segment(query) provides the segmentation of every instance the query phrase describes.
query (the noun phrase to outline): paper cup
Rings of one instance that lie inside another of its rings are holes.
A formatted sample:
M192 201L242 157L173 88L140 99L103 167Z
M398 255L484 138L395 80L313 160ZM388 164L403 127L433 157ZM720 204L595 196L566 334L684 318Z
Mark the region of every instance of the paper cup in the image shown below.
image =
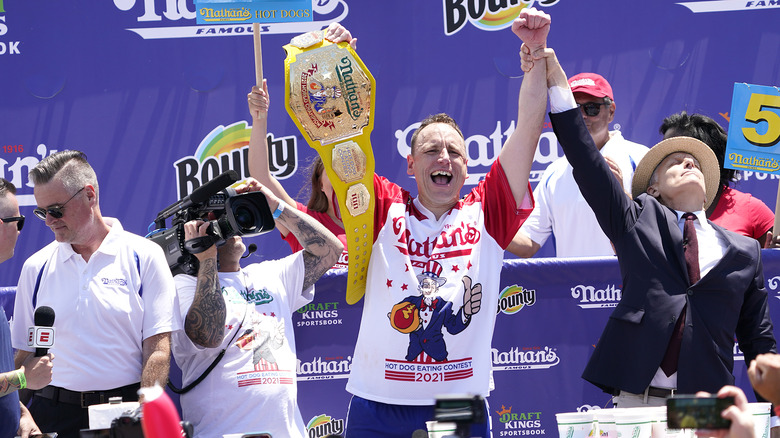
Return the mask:
M652 438L653 427L654 419L656 415L657 408L629 408L614 413L617 433L617 438Z
M760 402L758 403L748 403L748 410L753 415L755 435L755 438L768 438L770 433L771 403Z
M456 437L456 423L451 422L447 422L427 421L426 425L428 432L428 438L441 438Z
M594 419L594 411L587 411L583 412L560 413L556 414L556 418L558 425L559 437L564 438L584 438L596 436L596 426Z
M617 438L617 432L615 423L614 412L617 408L615 409L599 409L593 410L595 421L599 432L598 436L602 438Z

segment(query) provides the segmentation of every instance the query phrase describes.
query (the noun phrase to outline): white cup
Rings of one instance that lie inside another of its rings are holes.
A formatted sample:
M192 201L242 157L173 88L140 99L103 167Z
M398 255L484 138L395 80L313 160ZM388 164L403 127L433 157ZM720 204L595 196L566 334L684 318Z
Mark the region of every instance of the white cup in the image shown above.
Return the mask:
M593 410L594 416L599 432L598 436L602 438L617 438L617 432L615 422L614 411L620 408L616 408L612 409L597 409Z
M453 422L447 422L427 421L426 425L428 432L428 438L443 438L456 437L456 431L457 425Z
M628 408L614 413L617 433L617 438L652 438L653 428L653 424L657 415L657 408L648 407L648 408L641 407L639 408Z
M584 438L593 437L598 429L594 419L594 411L562 413L555 414L558 425L559 437L564 438Z
M748 403L748 409L753 416L754 424L755 438L768 438L770 433L771 403L763 402L756 403Z

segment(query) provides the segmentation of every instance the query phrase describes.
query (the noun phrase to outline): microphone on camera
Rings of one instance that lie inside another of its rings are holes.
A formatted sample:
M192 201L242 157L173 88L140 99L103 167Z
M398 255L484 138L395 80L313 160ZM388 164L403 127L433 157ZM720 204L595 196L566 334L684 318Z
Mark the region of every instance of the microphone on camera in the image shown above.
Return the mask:
M189 195L178 201L159 213L158 212L157 220L169 217L178 211L191 207L193 205L200 204L206 201L212 196L227 188L231 185L239 180L239 176L235 170L228 170L198 187Z
M55 312L50 306L40 306L35 310L34 317L35 326L28 328L28 346L36 347L35 357L39 357L44 356L48 353L48 349L54 345L54 328L52 327L55 320Z
M248 257L257 250L257 245L253 243L247 247L247 254L242 256L241 259L247 258Z

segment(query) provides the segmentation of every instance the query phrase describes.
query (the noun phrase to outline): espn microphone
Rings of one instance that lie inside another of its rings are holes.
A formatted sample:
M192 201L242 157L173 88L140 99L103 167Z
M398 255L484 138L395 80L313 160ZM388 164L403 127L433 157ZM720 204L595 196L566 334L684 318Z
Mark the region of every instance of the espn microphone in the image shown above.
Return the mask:
M54 345L54 328L52 327L55 320L55 312L51 307L45 306L40 306L35 310L34 317L35 326L28 329L28 346L36 347L35 357L40 357L48 354L48 349Z

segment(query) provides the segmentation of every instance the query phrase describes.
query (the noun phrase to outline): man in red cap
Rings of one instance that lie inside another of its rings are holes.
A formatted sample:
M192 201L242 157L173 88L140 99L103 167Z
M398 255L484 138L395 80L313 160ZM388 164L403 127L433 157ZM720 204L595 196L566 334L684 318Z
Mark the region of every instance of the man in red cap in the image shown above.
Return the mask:
M581 194L572 175L572 168L565 157L561 157L547 167L534 192L536 203L534 210L518 232L507 250L520 257L532 257L551 235L555 235L555 248L557 257L610 256L614 254L611 244L601 230L592 211ZM569 83L591 136L617 178L622 180L624 189L629 192L633 175L637 164L647 151L647 147L624 139L619 130L609 131L609 124L613 121L616 108L612 88L606 79L596 73L581 73L570 78Z

